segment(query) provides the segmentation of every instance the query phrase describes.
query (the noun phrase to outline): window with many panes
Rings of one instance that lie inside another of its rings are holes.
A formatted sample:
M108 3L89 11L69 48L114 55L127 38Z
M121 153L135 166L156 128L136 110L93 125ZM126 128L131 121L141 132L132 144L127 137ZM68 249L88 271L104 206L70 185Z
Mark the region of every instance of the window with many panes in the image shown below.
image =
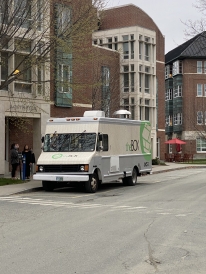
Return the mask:
M202 72L202 61L197 61L197 73L201 74Z
M173 89L169 88L171 89L167 89L165 93L165 100L167 101L168 100L172 100L173 98Z
M177 60L179 61L175 61L173 64L173 73L172 71L173 76L177 75L178 74L182 74L183 73L182 62L181 60Z
M196 141L196 148L197 152L206 152L206 139L204 138L197 138Z
M201 84L197 84L197 96L200 97L203 95L203 85Z
M199 125L203 124L203 112L202 111L198 111L197 114L197 124Z
M167 127L168 126L172 126L173 124L173 118L170 114L169 116L166 116L165 121L165 126Z
M197 73L199 74L206 73L206 61L197 61Z
M181 125L182 123L182 113L176 113L175 115L174 113L173 122L174 120L174 125Z
M165 68L165 79L171 78L172 76L172 65L167 65Z
M182 86L180 85L178 85L174 87L174 98L178 97L182 97Z
M200 97L205 96L206 98L206 84L197 84L197 97Z

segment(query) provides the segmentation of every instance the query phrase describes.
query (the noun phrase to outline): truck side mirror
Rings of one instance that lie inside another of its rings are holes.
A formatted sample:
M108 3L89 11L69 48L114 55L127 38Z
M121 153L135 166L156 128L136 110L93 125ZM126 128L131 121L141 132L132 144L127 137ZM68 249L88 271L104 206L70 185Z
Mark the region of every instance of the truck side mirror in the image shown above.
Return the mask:
M44 135L41 139L41 142L44 143Z

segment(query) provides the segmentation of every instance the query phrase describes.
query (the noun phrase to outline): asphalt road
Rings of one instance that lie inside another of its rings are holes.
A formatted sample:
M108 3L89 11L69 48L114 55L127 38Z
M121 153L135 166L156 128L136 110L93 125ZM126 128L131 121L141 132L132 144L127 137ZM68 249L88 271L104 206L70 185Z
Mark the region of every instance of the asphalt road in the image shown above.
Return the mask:
M49 193L42 191L6 197L0 197L0 274L41 274L45 273L94 274L149 274L153 273L176 274L189 274L206 273L206 181L206 169L185 169L140 177L137 185L133 187L124 187L120 184L110 184L103 186L101 190L94 194L86 194L71 188L59 190Z

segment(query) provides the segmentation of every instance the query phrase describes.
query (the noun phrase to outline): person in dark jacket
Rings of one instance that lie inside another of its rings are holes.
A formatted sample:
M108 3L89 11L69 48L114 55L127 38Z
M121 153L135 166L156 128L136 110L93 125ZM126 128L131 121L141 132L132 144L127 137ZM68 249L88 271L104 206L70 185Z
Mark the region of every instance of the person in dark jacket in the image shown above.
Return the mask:
M10 158L11 163L12 167L12 169L11 176L12 174L12 179L17 179L16 174L17 169L19 165L19 157L18 153L19 145L14 143L11 145Z
M26 179L30 179L30 168L32 164L32 161L31 152L28 145L26 145L25 144L24 149L22 152L22 157L25 157L26 162L25 167L26 165L25 175Z
M32 148L30 148L31 154L31 164L32 162L31 168L32 174L33 174L37 173L35 171L35 155Z

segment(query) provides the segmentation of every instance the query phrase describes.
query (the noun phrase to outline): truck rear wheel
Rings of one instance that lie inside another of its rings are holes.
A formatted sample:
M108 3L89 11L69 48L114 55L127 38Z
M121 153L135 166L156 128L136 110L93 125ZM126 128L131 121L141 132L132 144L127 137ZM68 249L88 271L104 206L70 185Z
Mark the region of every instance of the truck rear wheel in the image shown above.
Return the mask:
M42 181L42 185L45 191L53 191L54 189L54 182L50 181Z
M97 191L98 187L98 177L96 173L92 173L94 174L90 175L89 179L85 184L85 188L86 192L93 193L95 193Z
M132 176L130 176L123 178L123 183L124 185L133 186L137 184L137 170L134 166L132 173Z

